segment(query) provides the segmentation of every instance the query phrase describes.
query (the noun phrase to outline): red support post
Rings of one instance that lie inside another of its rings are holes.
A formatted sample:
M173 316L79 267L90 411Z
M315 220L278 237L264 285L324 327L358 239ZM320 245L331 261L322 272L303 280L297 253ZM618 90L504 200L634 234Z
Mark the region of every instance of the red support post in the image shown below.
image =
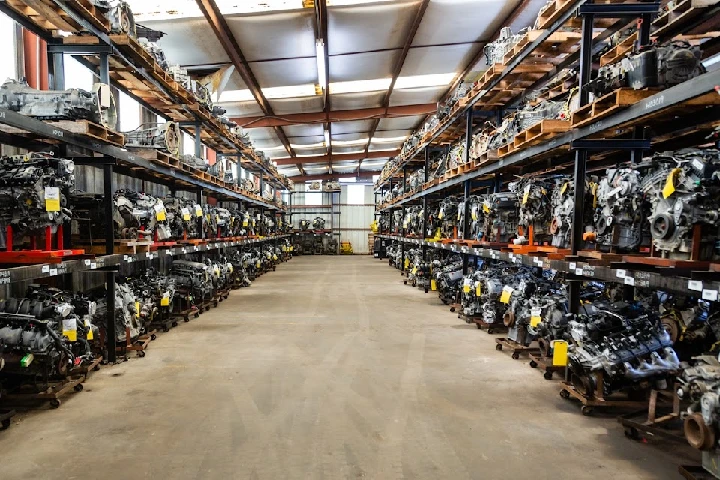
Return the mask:
M11 225L7 225L6 228L6 251L12 251L13 249L13 229Z
M50 226L46 226L45 229L45 250L47 251L51 251L52 249L52 227Z
M58 226L57 233L57 249L60 250L64 250L64 224L63 226L62 224Z

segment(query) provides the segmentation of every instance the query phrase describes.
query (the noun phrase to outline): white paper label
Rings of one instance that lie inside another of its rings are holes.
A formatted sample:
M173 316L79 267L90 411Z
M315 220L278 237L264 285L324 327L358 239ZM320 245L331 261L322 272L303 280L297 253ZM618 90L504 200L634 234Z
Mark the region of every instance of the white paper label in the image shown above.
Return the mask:
M56 269L50 269L49 271L49 275L52 276L56 276L58 274L58 270Z
M619 278L624 278L626 274L626 271L622 269L618 269L620 270L616 270L616 277Z
M575 274L579 276L582 276L583 274L583 269L581 268L576 268L575 270Z
M713 301L717 301L718 297L718 292L719 291L715 290L704 289L702 292L702 299L704 300Z
M628 276L624 278L624 283L627 285L635 286L635 278L633 277Z
M576 264L575 262L571 262L570 264L569 262L569 269L571 270L575 270L576 268Z
M48 273L50 269L49 265L43 265L42 268L42 273Z
M691 279L688 283L688 289L696 291L702 291L703 289L703 285L702 281L692 280Z
M93 270L97 268L97 264L95 263L91 263L90 266L91 269Z

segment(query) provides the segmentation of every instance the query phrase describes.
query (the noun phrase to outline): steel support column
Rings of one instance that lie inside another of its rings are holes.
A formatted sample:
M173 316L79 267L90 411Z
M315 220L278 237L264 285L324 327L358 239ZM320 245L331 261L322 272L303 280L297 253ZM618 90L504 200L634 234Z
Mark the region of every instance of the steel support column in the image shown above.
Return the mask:
M196 218L197 226L201 240L205 238L205 233L203 228L204 212L202 216ZM196 199L197 205L202 206L202 189L198 189L196 193Z
M103 165L104 195L104 205L106 221L105 227L106 249L106 254L111 256L114 252L114 227L113 214L114 208L113 167L112 163ZM106 306L107 311L106 316L106 340L108 352L107 359L110 364L116 362L116 342L115 317L115 272L106 272Z
M100 82L110 86L109 60L109 57L107 53L102 53L99 56L100 65L99 63L99 72Z
M471 180L466 180L464 183L464 200L463 231L461 237L462 239L466 239L467 230L468 226L468 197L470 196ZM463 263L463 275L467 275L468 271L470 253L462 253Z

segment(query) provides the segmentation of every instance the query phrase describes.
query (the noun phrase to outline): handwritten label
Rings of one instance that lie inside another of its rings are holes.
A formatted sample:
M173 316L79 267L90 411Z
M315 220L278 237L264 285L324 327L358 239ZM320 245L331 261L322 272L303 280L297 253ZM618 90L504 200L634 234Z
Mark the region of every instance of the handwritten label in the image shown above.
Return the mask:
M624 279L624 284L632 286L636 285L635 284L635 278L630 276L626 276Z
M702 299L704 300L713 301L717 301L718 297L718 291L716 290L703 289L702 294Z
M692 280L691 279L688 283L688 289L696 291L702 291L703 289L703 285L702 281Z
M617 270L616 271L616 277L619 278L625 278L626 272L624 269L619 269Z

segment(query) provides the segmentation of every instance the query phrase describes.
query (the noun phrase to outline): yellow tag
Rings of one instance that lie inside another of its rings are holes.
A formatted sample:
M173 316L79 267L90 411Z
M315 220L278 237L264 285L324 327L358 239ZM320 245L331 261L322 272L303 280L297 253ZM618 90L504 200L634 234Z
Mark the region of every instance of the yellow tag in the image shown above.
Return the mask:
M593 208L596 208L597 206L597 197L596 193L598 185L597 183L592 183L591 186L591 192L593 196Z
M444 211L442 210L441 209L438 215L438 219L442 220L444 217Z
M169 297L162 297L160 301L160 306L169 306L170 302L170 301Z
M156 213L156 219L159 221L165 221L166 219L166 213L164 209Z
M88 332L86 336L86 339L89 340L93 340L94 338L93 329L92 331L92 326L89 320L86 319L84 322L86 327L88 328Z
M529 196L529 192L525 192L522 200L522 204L525 205L527 201Z
M220 221L219 215L216 215L216 223L219 223Z
M229 272L232 273L233 273L234 270L232 265L228 265Z
M675 191L674 182L675 175L680 172L680 168L676 168L671 170L667 177L665 185L662 191L663 198L667 199Z
M202 209L200 206L196 206L195 213L196 217L202 217L203 214Z
M490 212L490 208L486 205L488 204L483 204L483 210L485 213L489 213Z
M140 313L140 302L135 302L136 315L137 314L139 317Z
M244 227L248 227L249 225L249 224L248 220L244 220L242 226Z
M432 279L431 282L431 289L432 291L436 291L437 289L437 284L435 279Z
M568 342L561 340L555 340L552 342L553 350L553 366L567 366L568 362Z
M294 252L294 246L291 246L289 250L292 252L293 250Z
M411 272L414 276L417 272L417 267L413 267L412 271Z
M458 222L461 218L461 215L459 211L458 210L457 218Z
M470 289L470 285L465 284L464 286L463 284L463 291L465 294L469 294L471 287Z
M62 335L68 338L68 340L73 342L77 340L77 322L75 318L66 319L62 320Z
M510 300L512 292L509 290L504 289L501 294L500 301L502 303L508 304Z
M530 326L532 327L536 327L541 321L541 317L539 316L531 316L530 321Z
M407 269L409 268L409 259L405 259L404 264L404 268Z
M273 254L273 257L272 257L274 261L277 261L278 258L276 254Z
M561 190L561 194L564 194L568 187L569 183L570 182L567 182L562 186Z
M183 220L185 221L189 221L191 218L191 216L189 212L185 214L183 214Z
M47 212L56 212L60 211L60 194L59 187L45 187L45 208Z
M259 268L257 269L261 268L261 263L262 262L258 261L256 263L256 268Z
M476 297L481 297L481 285L479 282L476 286L475 293Z
M206 221L208 221L209 222L211 218L210 215L211 214L207 214L205 215Z
M471 217L473 221L477 221L478 219L477 214L474 210L471 215Z

